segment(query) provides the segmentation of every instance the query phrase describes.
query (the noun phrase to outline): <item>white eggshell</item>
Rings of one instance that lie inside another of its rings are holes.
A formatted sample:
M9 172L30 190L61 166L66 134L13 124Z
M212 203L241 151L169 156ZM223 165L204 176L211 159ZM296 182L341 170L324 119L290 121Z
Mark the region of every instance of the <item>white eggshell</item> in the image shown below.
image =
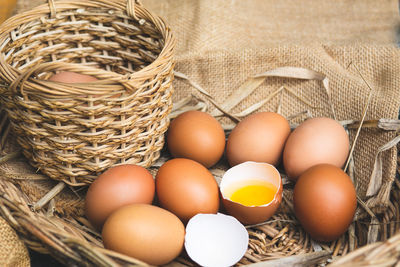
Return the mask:
M248 247L249 237L246 228L234 217L218 213L219 214L198 214L190 219L186 227L185 244L185 248L190 258L198 264L207 267L218 267L231 266L239 262L246 252Z

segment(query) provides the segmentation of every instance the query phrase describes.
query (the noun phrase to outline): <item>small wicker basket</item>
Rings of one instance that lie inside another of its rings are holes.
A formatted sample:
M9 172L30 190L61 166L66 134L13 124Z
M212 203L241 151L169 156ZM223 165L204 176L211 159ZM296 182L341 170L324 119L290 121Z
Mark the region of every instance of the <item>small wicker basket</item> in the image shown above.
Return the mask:
M47 5L43 5L8 19L0 28L0 78L5 82L0 87L1 103L6 110L19 144L32 165L53 179L60 180L74 186L82 185L91 183L99 173L113 165L124 163L131 163L148 167L158 158L164 143L164 134L169 124L168 115L172 107L173 55L175 40L171 32L162 19L150 13L139 2L132 0L65 0L59 1L49 0ZM51 75L61 71L69 71L94 76L99 80L91 83L70 84L54 82L47 80Z

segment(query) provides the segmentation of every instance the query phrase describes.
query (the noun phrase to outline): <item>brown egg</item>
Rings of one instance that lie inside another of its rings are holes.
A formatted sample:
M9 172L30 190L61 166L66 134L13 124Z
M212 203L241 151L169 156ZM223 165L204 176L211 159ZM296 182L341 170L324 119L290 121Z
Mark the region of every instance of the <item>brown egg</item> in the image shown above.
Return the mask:
M177 158L168 161L161 166L156 176L156 190L158 199L161 206L175 214L185 223L192 217L199 213L216 213L219 208L219 191L217 183L210 171L198 162L189 159Z
M67 83L86 83L90 82L97 81L97 78L91 76L78 73L70 72L66 71L64 72L60 72L54 75L49 78L50 81L60 82Z
M142 167L131 164L129 164L115 166L109 169L99 176L90 186L87 192L85 202L85 212L86 216L95 228L100 229L108 216L117 209L122 206L135 203L144 203L151 204L153 200L155 192L155 183L153 178L149 171Z
M92 76L73 72L65 71L57 73L49 78L50 81L65 83L88 83L98 81L98 79ZM108 100L113 99L118 100L117 98L121 97L121 93L116 93L109 96ZM88 97L88 95L78 95L77 98L82 100ZM99 101L95 101L91 104L94 105L101 104L101 102ZM84 106L88 106L87 102L82 104ZM102 116L96 116L95 114L95 118L98 118ZM99 95L93 95L95 97Z
M260 112L249 116L236 125L230 134L227 143L226 154L230 165L233 166L248 161L263 162L268 163L276 166L280 161L282 153L286 140L290 133L290 126L287 120L282 116L276 113L270 112Z
M223 129L219 122L213 117L207 113L198 111L189 111L181 114L172 121L169 127L167 135L167 142L168 148L173 157L180 158L186 158L194 160L202 164L208 168L216 164L223 154L225 147L225 134Z
M338 167L343 167L349 153L349 138L344 128L339 123L332 119L322 117L309 119L298 126L290 135L286 143L283 154L283 162L286 173L292 180L296 180L305 170L317 164L324 163L332 164Z
M222 197L222 201L225 208L228 213L236 218L243 224L255 224L263 222L269 219L275 212L278 208L281 202L283 189L282 181L279 171L272 165L267 163L253 162L244 162L229 169L223 176L220 185L220 190Z
M357 202L355 189L348 175L341 169L335 166L328 164L320 164L310 168L299 177L294 189L293 199L295 214L306 232L308 232L313 239L324 242L332 241L340 237L348 228L353 219L355 213Z
M175 215L168 211L158 207L146 204L132 204L121 208L112 213L105 223L102 232L103 241L105 248L127 255L145 262L152 265L161 265L166 264L174 259L181 253L184 243L185 228L181 221Z

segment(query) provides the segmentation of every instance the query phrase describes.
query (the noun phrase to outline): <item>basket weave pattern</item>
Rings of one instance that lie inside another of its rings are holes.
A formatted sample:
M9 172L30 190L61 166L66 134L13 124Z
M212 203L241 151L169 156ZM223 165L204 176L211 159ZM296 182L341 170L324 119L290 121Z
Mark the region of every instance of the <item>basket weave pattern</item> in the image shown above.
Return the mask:
M173 53L175 42L170 30L161 19L153 15L132 0L101 0L75 1L49 1L49 5L43 5L7 20L2 26L0 38L0 77L6 84L0 89L2 105L6 108L19 144L22 146L24 155L30 160L31 164L53 179L62 180L71 185L89 184L101 172L113 165L121 163L134 163L148 168L157 158L164 142L163 135L169 124L168 116L172 105L171 101L173 73ZM48 77L60 71L69 71L95 76L99 80L93 83L69 84L48 81Z

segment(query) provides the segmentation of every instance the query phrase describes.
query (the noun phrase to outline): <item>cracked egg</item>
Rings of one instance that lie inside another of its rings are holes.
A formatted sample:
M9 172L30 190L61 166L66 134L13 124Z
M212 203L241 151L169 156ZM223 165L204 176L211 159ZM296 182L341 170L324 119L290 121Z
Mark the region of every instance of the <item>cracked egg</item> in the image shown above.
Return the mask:
M260 223L269 219L275 212L281 203L283 187L281 177L279 172L273 165L266 163L248 161L235 166L226 171L222 178L220 185L220 190L222 198L222 202L227 212L236 218L242 223L247 225Z

